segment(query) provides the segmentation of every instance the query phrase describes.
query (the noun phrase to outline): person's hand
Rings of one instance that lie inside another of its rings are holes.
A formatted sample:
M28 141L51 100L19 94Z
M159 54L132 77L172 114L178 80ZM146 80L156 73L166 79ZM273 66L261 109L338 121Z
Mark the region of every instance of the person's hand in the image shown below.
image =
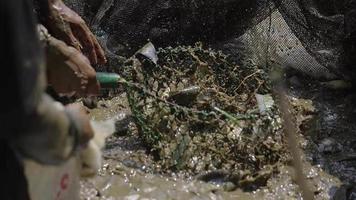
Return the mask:
M82 105L78 104L70 104L65 107L66 112L70 114L71 118L76 126L78 133L78 141L80 146L86 146L86 145L94 136L94 132L91 126L87 111Z
M48 83L58 94L82 96L98 95L100 87L98 82L96 78L96 71L92 68L88 59L76 49L67 45L63 42L53 37L48 38L47 55L47 75Z
M46 25L52 35L59 39L63 40L65 42L69 45L74 47L78 50L83 52L89 59L92 64L102 64L106 63L105 55L103 50L99 44L96 38L90 30L83 19L79 15L69 8L60 0L48 0L48 15L47 20L48 20Z

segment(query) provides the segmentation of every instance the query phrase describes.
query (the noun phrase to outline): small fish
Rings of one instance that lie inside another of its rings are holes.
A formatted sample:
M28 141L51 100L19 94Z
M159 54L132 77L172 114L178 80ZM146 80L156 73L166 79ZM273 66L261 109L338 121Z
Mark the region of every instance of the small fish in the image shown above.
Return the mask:
M198 86L192 86L182 90L174 92L171 92L171 93L168 98L168 101L172 101L178 104L179 105L185 106L188 105L196 100L196 98L200 92L201 90L202 89Z

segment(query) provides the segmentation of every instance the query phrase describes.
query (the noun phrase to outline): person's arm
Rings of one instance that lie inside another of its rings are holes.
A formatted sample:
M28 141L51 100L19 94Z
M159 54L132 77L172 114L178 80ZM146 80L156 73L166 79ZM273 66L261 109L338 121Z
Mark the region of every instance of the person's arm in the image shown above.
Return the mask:
M7 142L22 155L43 163L52 164L57 164L66 160L80 144L84 144L92 137L93 133L83 110L79 108L68 107L64 109L44 93L46 85L46 76L44 62L43 51L39 43L31 3L26 0L20 0L16 1L1 1L0 12L2 22L1 37L0 36L2 63L7 64L2 67L0 82L2 97L0 100L2 107L0 111L0 126L1 130L0 139Z

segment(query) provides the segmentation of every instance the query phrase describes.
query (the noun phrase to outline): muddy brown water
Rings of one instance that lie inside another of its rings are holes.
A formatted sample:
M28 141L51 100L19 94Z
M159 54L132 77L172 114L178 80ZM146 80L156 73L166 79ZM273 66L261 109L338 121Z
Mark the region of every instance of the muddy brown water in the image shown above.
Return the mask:
M104 164L98 175L92 179L81 180L81 199L127 199L131 200L142 199L303 199L293 177L293 167L286 165L280 167L280 172L269 179L267 185L251 192L236 189L228 183L216 181L215 184L198 181L196 177L184 178L178 174L162 175L152 170L151 166L155 165L152 157L148 154L136 135L122 135L109 138L104 153ZM355 185L356 179L356 161L355 157L356 147L356 104L352 103L356 100L356 96L349 91L333 91L322 87L317 83L311 81L310 85L304 84L304 87L297 87L303 84L291 85L289 95L291 99L308 112L311 108L315 108L316 112L312 113L313 119L301 126L302 134L299 142L304 152L303 158L304 162L304 172L307 177L311 189L315 195L315 199L356 199ZM123 94L108 100L103 100L98 103L98 108L91 110L92 118L98 120L105 119L115 116L119 118L124 116L123 112L129 113L125 95ZM300 82L305 83L310 80L300 80Z

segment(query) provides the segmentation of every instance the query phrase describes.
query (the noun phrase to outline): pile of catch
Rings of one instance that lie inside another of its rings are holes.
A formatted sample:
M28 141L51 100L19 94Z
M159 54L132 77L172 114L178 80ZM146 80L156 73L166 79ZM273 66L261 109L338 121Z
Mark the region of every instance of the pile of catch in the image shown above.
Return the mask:
M138 128L138 132L144 143L155 157L160 172L164 173L179 172L190 176L213 171L228 172L229 178L238 186L244 187L253 184L265 184L267 180L275 170L277 165L285 159L285 150L284 146L281 121L277 107L272 98L267 73L253 64L246 66L240 66L230 61L229 57L220 52L209 49L204 49L200 43L193 46L179 46L175 48L169 47L157 50L158 61L137 55L125 63L124 79L131 84L127 84L126 90L131 110Z

